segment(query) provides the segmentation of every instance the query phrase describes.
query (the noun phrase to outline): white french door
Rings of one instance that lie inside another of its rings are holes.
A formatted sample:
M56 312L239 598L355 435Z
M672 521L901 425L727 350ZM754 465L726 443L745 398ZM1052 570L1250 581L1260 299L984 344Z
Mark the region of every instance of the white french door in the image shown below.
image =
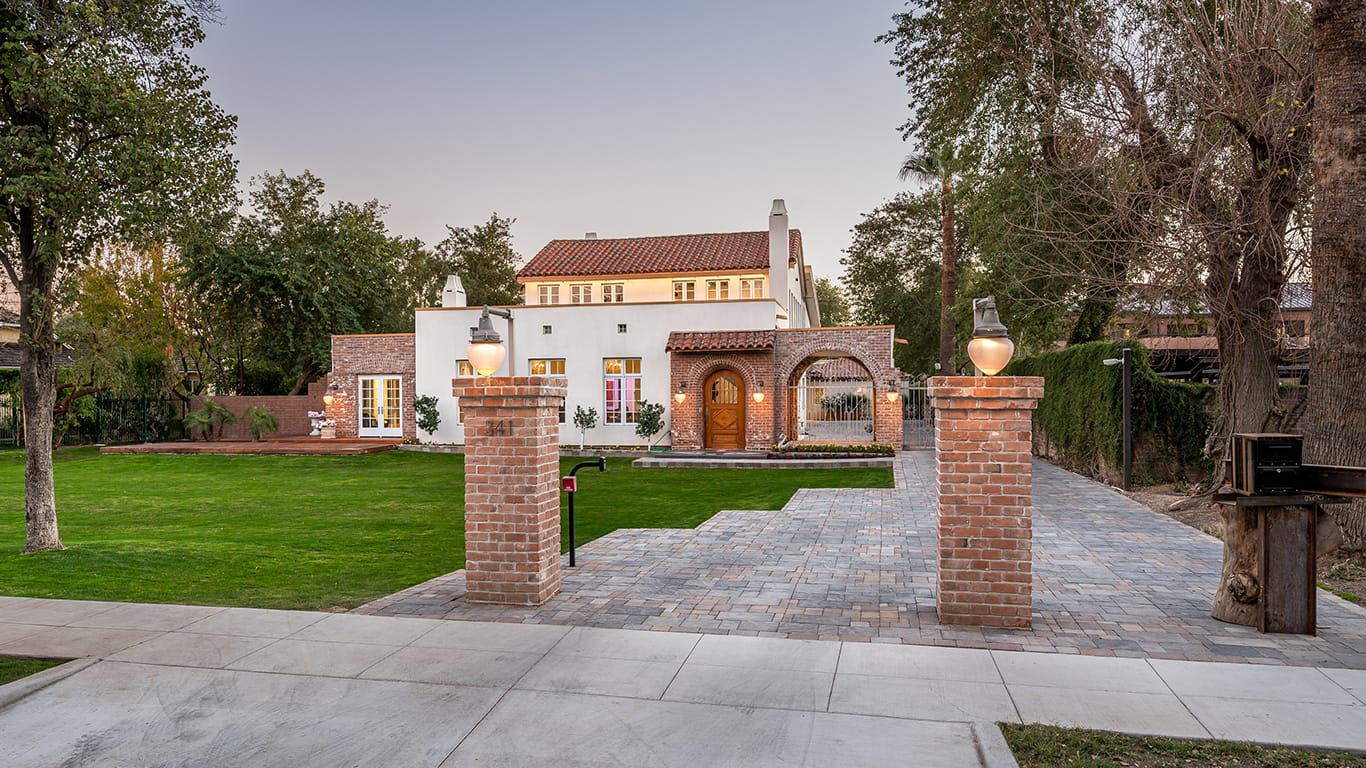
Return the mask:
M402 397L400 377L377 376L364 376L359 378L359 404L358 437L402 437Z

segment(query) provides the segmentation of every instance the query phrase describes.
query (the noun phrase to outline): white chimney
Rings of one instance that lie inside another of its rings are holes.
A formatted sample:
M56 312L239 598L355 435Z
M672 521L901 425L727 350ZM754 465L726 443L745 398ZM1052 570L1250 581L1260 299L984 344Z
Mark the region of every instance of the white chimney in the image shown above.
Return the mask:
M455 275L449 275L442 291L441 302L441 307L466 307L467 303L466 292L459 276Z
M786 308L788 303L788 267L790 255L789 240L789 222L784 199L774 199L769 221L769 296L777 300L780 305Z
M598 239L598 234L595 232L586 232L584 238L586 240L594 240Z

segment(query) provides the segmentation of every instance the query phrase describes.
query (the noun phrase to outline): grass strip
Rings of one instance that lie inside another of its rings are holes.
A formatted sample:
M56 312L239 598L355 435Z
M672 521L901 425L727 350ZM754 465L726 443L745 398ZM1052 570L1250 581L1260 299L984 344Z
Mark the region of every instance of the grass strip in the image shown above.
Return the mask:
M66 662L66 660L0 657L0 686L56 666Z
M1365 756L1341 752L1326 752L1210 740L1187 740L1123 735L1109 732L1031 725L1004 724L1000 727L1021 768L1348 768L1362 768L1366 763Z

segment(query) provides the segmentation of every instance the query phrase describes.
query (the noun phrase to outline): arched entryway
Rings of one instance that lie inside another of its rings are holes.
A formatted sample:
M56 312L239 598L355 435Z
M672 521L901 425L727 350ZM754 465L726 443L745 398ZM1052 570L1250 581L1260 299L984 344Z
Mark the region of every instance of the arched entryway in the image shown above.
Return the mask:
M704 403L704 447L711 449L745 449L745 388L743 376L731 369L720 369L708 376L703 387Z

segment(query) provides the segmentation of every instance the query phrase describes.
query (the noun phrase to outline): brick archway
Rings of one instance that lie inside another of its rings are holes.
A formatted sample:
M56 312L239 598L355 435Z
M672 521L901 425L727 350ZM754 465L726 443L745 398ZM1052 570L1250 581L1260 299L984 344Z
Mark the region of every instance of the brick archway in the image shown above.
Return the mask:
M870 327L779 330L776 334L774 352L774 369L777 381L782 382L781 392L775 392L775 408L780 415L784 436L791 439L796 422L796 404L790 401L787 388L796 384L812 363L821 358L849 358L861 365L868 373L872 383L871 404L873 426L872 441L880 443L899 445L901 432L901 408L899 400L888 401L888 391L896 391L899 398L899 381L903 375L892 365L893 326L874 326Z

